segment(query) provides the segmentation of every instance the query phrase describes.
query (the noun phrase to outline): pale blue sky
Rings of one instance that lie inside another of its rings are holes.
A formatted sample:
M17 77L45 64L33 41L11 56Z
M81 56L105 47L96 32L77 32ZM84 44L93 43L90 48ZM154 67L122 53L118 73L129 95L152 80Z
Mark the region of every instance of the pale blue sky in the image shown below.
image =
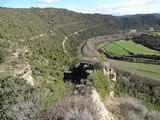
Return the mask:
M101 13L105 14L122 15L130 14L147 13L160 13L160 0L0 0L0 6L2 7L21 8L40 7L44 8L45 7L64 8L75 11L79 12L88 13Z

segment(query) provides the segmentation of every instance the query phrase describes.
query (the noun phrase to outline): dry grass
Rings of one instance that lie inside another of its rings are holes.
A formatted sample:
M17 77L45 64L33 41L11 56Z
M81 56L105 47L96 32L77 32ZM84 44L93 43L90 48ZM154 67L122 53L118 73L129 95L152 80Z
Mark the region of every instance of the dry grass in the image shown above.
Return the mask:
M150 64L138 63L134 63L123 61L116 60L112 59L107 59L109 63L110 62L112 64L113 64L120 68L129 69L137 73L141 74L145 76L154 78L155 79L160 79L160 69L159 65Z
M91 98L82 96L71 96L64 99L60 101L55 101L53 97L51 100L53 103L47 110L46 107L44 104L44 102L48 102L43 100L49 96L50 95L46 92L43 91L39 92L36 92L24 98L19 97L19 102L14 106L12 108L11 112L8 113L11 117L14 120L99 120L100 118L100 116L98 110L96 106L92 101L93 101ZM43 101L43 105L42 103Z
M17 120L37 120L37 115L40 114L43 109L45 109L45 103L43 104L41 104L42 100L46 100L45 99L50 97L50 95L48 91L46 90L42 90L44 91L35 91L32 93L31 93L24 97L19 97L18 99L18 103L16 105L12 106L11 110L8 114L12 119Z
M99 120L100 118L99 114L98 113L97 109L94 103L93 104L91 98L87 98L82 96L72 96L67 98L62 101L56 103L51 106L50 110L42 112L39 116L39 120L70 120Z
M128 80L134 80L136 83L136 81L140 83L141 84L153 86L153 87L158 86L160 85L160 81L156 79L146 76L142 74L138 73L126 68L117 66L116 64L110 63L111 69L112 67L117 74L120 80L124 80L120 77L123 76L128 77Z
M126 99L127 98L124 98L120 99L121 103L120 106L122 115L126 117L127 120L159 120L160 118L160 113L153 111L148 111L148 109L139 101L135 99L130 98Z

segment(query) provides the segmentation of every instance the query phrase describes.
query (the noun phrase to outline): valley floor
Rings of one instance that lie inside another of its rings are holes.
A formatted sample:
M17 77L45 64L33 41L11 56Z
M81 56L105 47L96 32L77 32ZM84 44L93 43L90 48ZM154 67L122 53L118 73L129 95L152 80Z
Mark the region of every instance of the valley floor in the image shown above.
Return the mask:
M130 71L135 72L139 74L140 74L156 79L160 80L160 66L158 65L151 64L135 63L128 62L116 60L111 59L107 59L107 61L117 66L118 67L130 70Z

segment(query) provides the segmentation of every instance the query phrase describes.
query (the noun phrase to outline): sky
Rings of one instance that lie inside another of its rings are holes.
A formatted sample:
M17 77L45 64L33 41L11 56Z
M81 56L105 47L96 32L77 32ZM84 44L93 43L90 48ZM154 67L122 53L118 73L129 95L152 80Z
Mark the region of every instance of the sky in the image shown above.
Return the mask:
M64 8L70 10L77 11L75 12L90 13L100 13L104 14L121 15L135 14L152 13L160 13L160 0L0 0L0 7L20 8L22 8L39 7L44 8L49 7L60 8Z

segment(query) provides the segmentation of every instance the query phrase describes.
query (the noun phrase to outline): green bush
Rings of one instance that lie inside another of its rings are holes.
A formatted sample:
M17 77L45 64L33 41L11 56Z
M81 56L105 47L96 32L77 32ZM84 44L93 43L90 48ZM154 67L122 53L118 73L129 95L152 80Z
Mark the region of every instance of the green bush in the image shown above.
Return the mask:
M92 73L89 77L89 79L93 80L94 85L100 94L103 99L104 99L107 93L108 95L110 91L111 93L112 87L111 81L108 80L108 76L103 74L102 72L96 72Z
M64 83L63 80L57 79L53 80L55 81L43 81L41 82L37 85L39 89L40 88L42 91L46 90L44 91L48 90L50 94L49 95L49 96L42 99L41 100L41 104L45 107L42 109L48 110L49 108L53 103L63 99L66 97L68 97L72 95L74 86L71 82L68 82Z
M4 120L8 118L8 115L7 117L9 110L10 112L11 107L16 104L18 98L22 96L26 95L32 91L34 89L29 85L27 84L25 80L10 76L2 74L0 74L0 120Z
M0 39L3 39L3 32L0 28Z
M127 96L139 99L140 101L141 99L143 103L148 109L152 109L155 110L160 111L160 99L158 91L154 90L155 89L150 89L149 86L143 85L143 86L138 82L127 82L120 80L119 80L116 85L115 88L115 95L118 97L123 97Z
M0 63L6 62L5 61L7 56L7 52L2 48L0 48Z
M107 61L107 58L105 54L101 54L100 57L103 61Z
M25 59L25 57L21 54L19 54L18 58L24 61Z
M23 119L21 118L28 120L37 120L37 114L41 114L43 110L44 111L49 111L52 105L52 104L56 104L59 101L63 100L63 99L71 96L72 94L73 88L73 84L69 82L68 83L64 83L62 80L58 80L54 82L49 81L51 82L48 83L44 82L40 84L36 87L35 88L30 94L26 94L25 96L20 96L15 104L11 107L11 111L9 115L13 118L17 120L18 119ZM55 112L57 112L56 110Z

